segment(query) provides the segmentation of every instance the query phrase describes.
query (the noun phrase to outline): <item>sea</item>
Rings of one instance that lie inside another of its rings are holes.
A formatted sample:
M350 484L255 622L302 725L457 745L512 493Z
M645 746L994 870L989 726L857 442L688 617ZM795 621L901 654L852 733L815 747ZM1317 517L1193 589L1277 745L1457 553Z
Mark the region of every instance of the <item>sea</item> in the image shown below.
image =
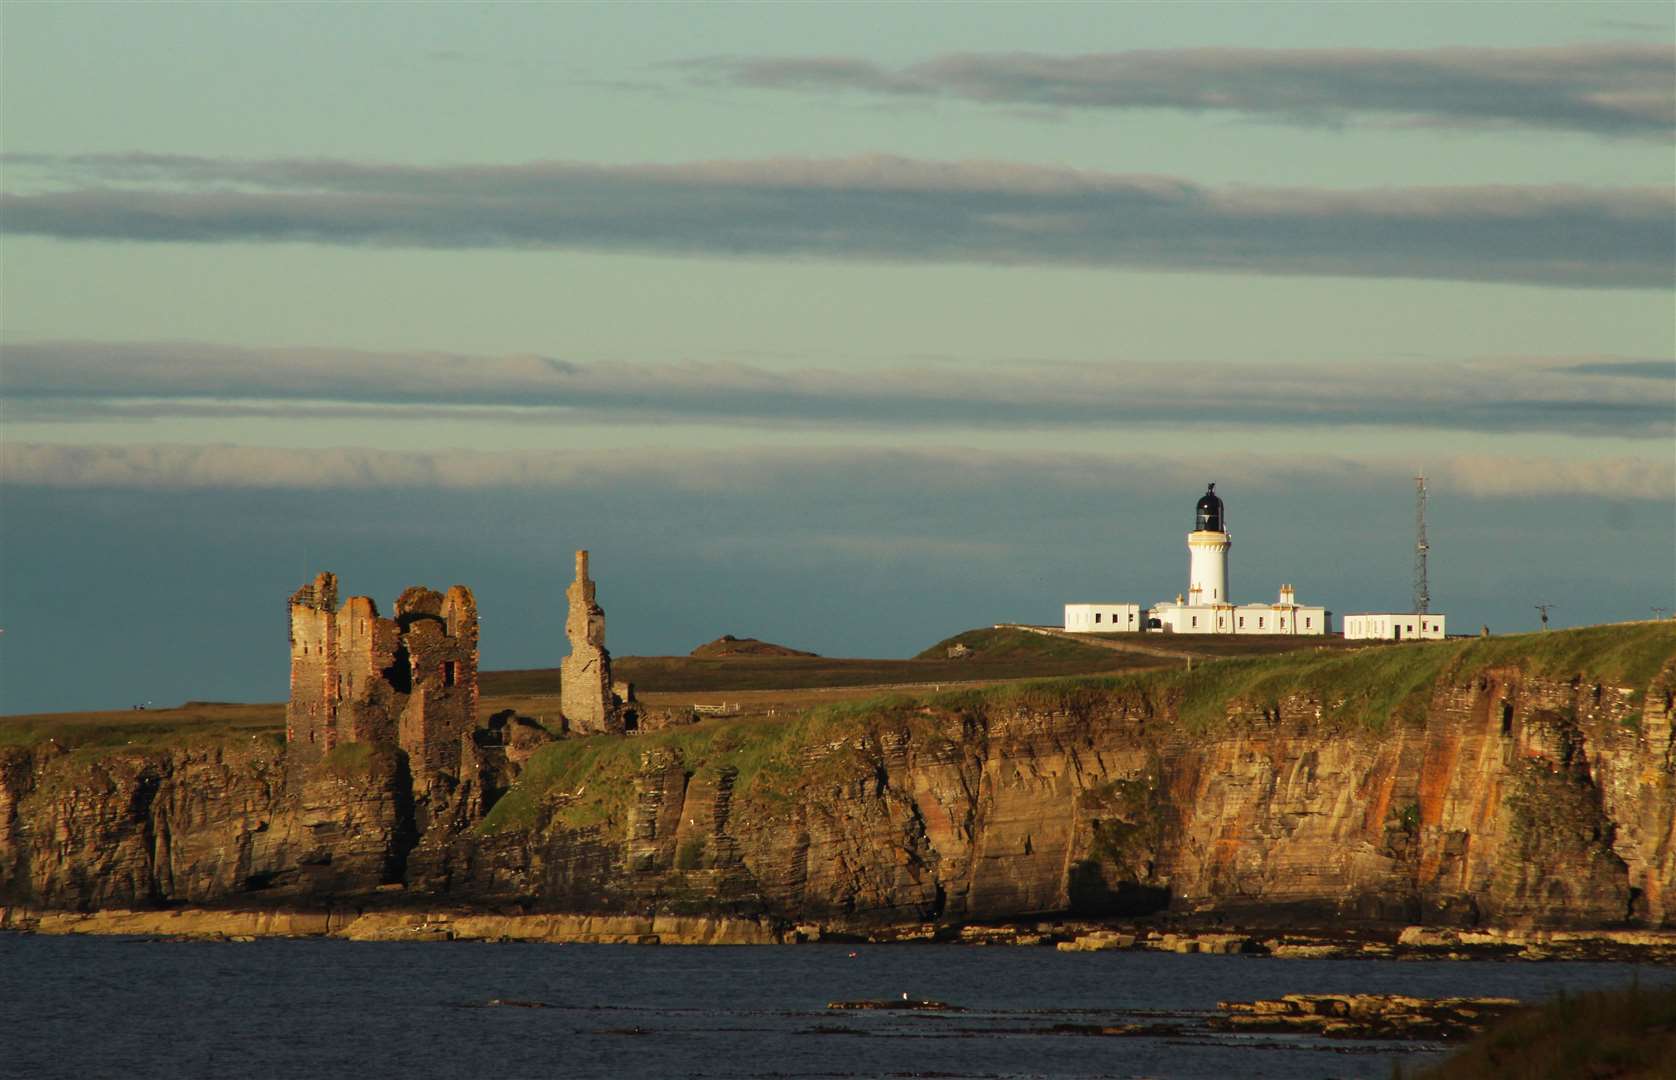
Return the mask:
M0 1075L8 1079L119 1078L502 1080L525 1078L947 1078L1177 1078L1183 1080L1350 1078L1387 1079L1438 1059L1450 1048L1440 1043L1366 1042L1220 1032L1206 1026L1219 1001L1271 998L1287 993L1399 993L1420 996L1508 996L1533 1001L1596 988L1676 982L1676 969L1615 963L1286 959L1131 952L1061 953L1047 948L933 945L750 947L677 947L465 942L361 943L322 939L205 942L0 934ZM837 1011L829 1001L902 998L960 1005L962 1011ZM1152 1036L1111 1036L1087 1032L1125 1024L1160 1025Z

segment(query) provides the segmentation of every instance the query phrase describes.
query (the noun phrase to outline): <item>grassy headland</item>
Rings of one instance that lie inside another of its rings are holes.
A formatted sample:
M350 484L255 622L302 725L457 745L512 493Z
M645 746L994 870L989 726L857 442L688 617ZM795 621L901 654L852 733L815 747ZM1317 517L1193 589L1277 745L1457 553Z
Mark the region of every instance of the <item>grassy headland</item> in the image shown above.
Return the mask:
M1347 649L1314 650L1201 663L1188 670L1137 671L1102 677L1014 681L934 692L896 693L800 709L781 717L718 718L629 740L606 737L563 740L537 752L518 785L496 807L485 824L487 831L530 826L543 819L541 805L551 803L555 823L571 827L621 818L643 755L660 751L676 756L690 773L733 768L735 797L778 800L811 781L805 748L851 742L883 722L931 729L1000 709L1080 710L1095 707L1115 694L1143 695L1165 710L1172 706L1180 724L1192 734L1210 733L1225 722L1234 704L1246 711L1274 710L1287 697L1301 696L1322 702L1323 714L1310 722L1346 732L1382 732L1397 724L1419 722L1436 681L1491 667L1513 666L1535 675L1564 677L1584 673L1640 688L1676 653L1676 623L1648 623L1524 635L1511 647L1502 639L1464 639Z
M1653 988L1640 987L1560 997L1542 1006L1507 1018L1442 1063L1416 1075L1415 1080L1497 1080L1669 1080L1676 1077L1676 985Z

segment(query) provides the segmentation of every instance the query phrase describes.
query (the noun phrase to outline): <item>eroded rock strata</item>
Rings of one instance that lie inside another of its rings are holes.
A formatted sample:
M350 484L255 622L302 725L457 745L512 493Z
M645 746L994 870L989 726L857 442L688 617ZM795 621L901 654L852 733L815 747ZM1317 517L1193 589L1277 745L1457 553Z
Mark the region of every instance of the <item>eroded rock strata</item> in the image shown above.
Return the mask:
M789 932L1011 919L1042 913L1139 914L1147 911L1500 927L1676 927L1676 747L1672 744L1676 627L1650 626L1547 636L1540 657L1505 641L1405 645L1361 652L1203 666L1199 672L1045 684L817 713L801 720L720 720L664 733L519 743L515 721L465 737L456 767L415 788L412 765L399 746L345 745L305 764L271 741L155 749L0 748L0 903L40 911L181 906L317 911L467 908L504 914L585 913L636 918L753 920Z

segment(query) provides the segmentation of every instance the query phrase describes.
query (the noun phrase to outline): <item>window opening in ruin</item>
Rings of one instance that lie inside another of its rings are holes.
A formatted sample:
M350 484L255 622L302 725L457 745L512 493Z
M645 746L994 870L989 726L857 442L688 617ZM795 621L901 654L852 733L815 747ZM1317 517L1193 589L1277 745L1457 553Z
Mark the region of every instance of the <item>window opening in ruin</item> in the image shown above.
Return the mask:
M442 666L443 687L453 687L456 683L456 661L445 661Z
M412 675L410 658L405 645L399 645L393 655L391 664L381 672L386 682L399 693L408 694L412 692Z

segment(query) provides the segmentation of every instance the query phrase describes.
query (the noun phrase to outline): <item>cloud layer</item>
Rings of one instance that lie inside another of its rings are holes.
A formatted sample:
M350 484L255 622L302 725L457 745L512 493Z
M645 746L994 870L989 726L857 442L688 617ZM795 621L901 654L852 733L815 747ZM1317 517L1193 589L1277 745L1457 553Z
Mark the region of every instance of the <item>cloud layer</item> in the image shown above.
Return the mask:
M904 68L888 68L854 56L777 56L704 58L683 63L695 81L763 89L817 92L850 91L899 98L939 97L1027 108L1104 110L1157 109L1230 113L1297 125L1364 123L1424 126L1545 128L1669 140L1676 121L1676 51L1669 46L1625 44L1503 49L1465 48L1423 50L1206 48L1069 55L1022 53L945 54Z
M0 444L0 476L8 486L117 489L421 489L603 490L618 485L649 485L683 490L747 493L769 488L789 490L818 479L883 500L909 493L979 494L1008 484L1085 493L1089 497L1108 497L1119 477L1139 478L1152 487L1171 485L1191 489L1208 476L1257 491L1301 483L1329 487L1377 482L1397 484L1412 472L1412 463L1329 456L1166 457L1145 453L1009 452L957 447L934 449L799 448L674 454L659 450L635 452L404 452L357 448L306 449L157 444L80 446L12 442ZM1562 495L1669 501L1676 498L1676 463L1627 458L1586 461L1488 455L1459 455L1434 462L1427 474L1437 489L1471 495L1552 497Z
M625 166L555 163L470 167L406 166L323 160L238 160L132 154L65 158L11 155L6 178L15 188L0 196L0 228L9 233L79 240L215 243L295 242L428 248L564 248L694 255L1069 265L1182 271L1457 279L1591 287L1665 288L1671 284L1670 251L1676 247L1676 195L1667 189L1512 186L1357 190L1208 188L1177 178L1114 174L989 162L944 163L883 156L827 160L790 159Z
M398 407L415 415L553 422L556 409L599 420L798 426L814 423L897 429L1117 428L1155 431L1190 426L1214 416L1218 425L1268 429L1361 426L1492 432L1532 432L1668 439L1676 435L1676 405L1668 391L1676 361L1605 357L1325 366L1196 364L1193 379L1183 379L1181 366L1129 362L973 364L918 361L884 368L779 370L732 362L576 363L551 358L378 353L331 349L255 349L203 344L38 342L10 344L0 350L1 390L12 419L140 418L165 416L262 415L347 417L346 406Z

